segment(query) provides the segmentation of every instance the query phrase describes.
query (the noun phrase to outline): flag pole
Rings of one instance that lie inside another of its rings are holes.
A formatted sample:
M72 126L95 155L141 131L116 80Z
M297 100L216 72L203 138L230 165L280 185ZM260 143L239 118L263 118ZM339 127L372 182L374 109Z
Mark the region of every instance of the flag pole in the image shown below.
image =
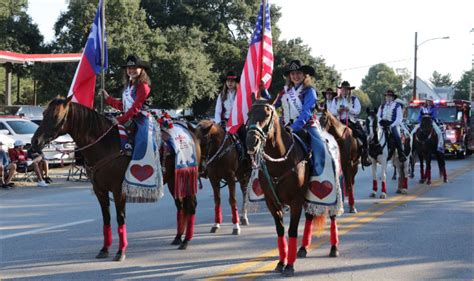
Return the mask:
M260 90L260 84L262 80L262 75L264 71L264 64L263 57L264 47L264 42L266 27L266 6L267 0L262 0L262 29L261 48L261 60L260 76L258 81L259 85L259 89L257 99L260 98L261 95Z
M105 79L104 60L105 51L104 47L105 29L105 0L102 0L101 13L101 41L101 91L105 89ZM104 111L104 99L102 95L101 94L100 103L100 112L103 113Z

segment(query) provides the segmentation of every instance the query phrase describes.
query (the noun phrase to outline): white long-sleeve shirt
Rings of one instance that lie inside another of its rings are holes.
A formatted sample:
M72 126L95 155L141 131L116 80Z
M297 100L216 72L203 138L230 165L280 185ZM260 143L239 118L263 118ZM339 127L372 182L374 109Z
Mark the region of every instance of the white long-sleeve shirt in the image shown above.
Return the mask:
M359 99L355 96L352 95L344 98L340 97L335 97L330 105L329 111L340 120L345 120L347 117L347 113L349 117L349 119L353 119L357 118L360 113L361 109L361 105ZM338 109L342 106L346 107L350 110L348 112L344 111L340 113L339 114Z
M217 124L224 120L222 120L222 113L224 110L224 119L229 119L233 105L236 94L236 90L228 90L227 97L227 98L223 103L222 100L222 92L218 97L216 102L215 111L215 115L214 120Z
M402 105L395 101L391 101L393 102L387 102L383 104L380 106L377 114L378 120L387 120L392 122L391 127L397 126L401 124L403 120L403 116Z

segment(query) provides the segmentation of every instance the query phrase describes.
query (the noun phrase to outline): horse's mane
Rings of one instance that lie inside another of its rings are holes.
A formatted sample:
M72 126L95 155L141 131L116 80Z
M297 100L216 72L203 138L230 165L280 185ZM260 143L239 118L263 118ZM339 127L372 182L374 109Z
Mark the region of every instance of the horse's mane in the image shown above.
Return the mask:
M80 104L74 102L70 102L69 106L69 110L72 110L71 115L72 120L70 120L74 125L72 129L81 132L87 132L91 135L99 135L103 133L112 125L111 121L101 114L92 109ZM57 107L56 106L67 104L68 99L61 97L57 97L48 104L48 108L51 106Z

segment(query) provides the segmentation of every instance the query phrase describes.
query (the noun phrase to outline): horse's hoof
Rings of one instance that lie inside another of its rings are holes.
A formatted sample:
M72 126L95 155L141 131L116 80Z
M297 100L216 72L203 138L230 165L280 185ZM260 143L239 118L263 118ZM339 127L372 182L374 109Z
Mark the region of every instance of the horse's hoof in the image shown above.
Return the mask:
M390 178L393 180L397 180L397 177L393 176L395 177Z
M376 196L376 192L374 191L373 190L369 196L371 198L375 198Z
M383 192L380 196L380 199L386 199L387 196L386 193Z
M181 237L177 235L171 243L171 245L179 245L183 242L182 241Z
M402 194L401 189L397 189L396 193L399 194L401 194L401 192Z
M357 213L357 209L353 206L350 206L349 214L350 213Z
M297 257L300 258L306 258L307 254L307 252L306 248L302 246L302 248L301 246L297 253Z
M106 248L102 248L98 254L96 256L97 259L103 259L108 257L109 255L108 249Z
M425 182L425 180L424 179L420 179L419 182L420 184Z
M275 269L273 270L278 273L282 273L284 269L285 265L284 263L280 261L280 263L279 261Z
M186 250L188 245L189 240L185 240L187 239L183 240L178 248L180 250Z
M283 271L282 274L285 277L293 277L294 275L294 266L292 265L287 265Z
M410 174L409 177L410 178L414 178L415 177L414 174Z
M426 182L427 185L431 185L431 181L430 180Z
M210 231L210 233L216 233L219 229L219 227L213 226Z
M250 225L249 224L249 222L247 217L240 217L240 224L244 226Z
M240 228L234 228L232 232L232 235L240 235Z
M448 179L446 178L442 181L445 183L449 182L448 181Z
M337 248L337 246L333 245L330 250L329 257L337 257L339 256L339 252Z
M120 262L124 261L126 257L125 253L122 252L122 250L119 250L116 254L113 260L113 261L117 261Z
M404 188L400 190L401 194L407 194L407 190Z

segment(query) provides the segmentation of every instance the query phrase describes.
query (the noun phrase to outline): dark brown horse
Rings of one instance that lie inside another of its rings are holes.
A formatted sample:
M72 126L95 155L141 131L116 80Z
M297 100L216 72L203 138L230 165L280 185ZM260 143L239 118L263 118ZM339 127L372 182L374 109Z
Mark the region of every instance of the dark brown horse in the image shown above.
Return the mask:
M115 261L123 261L128 243L125 224L125 210L126 200L122 193L122 184L126 170L130 161L130 157L124 155L120 148L118 128L106 117L84 106L71 102L71 98L56 98L50 102L44 113L43 121L32 139L33 149L41 149L48 142L62 134L70 134L84 156L85 163L91 172L90 176L94 191L100 204L103 218L103 229L104 241L103 246L96 258L108 258L108 250L112 243L112 235L110 211L109 192L112 192L117 217L119 240L119 249L114 258ZM178 208L178 213L183 209L183 213L190 216L195 213L196 197L192 196L181 200L175 200ZM173 157L169 157L164 166L166 170L173 171L174 167ZM174 188L173 177L165 175L170 190ZM191 232L186 238L179 247L185 249L188 242L192 236ZM192 232L193 227L188 224L188 228ZM199 158L199 147L197 147L198 156Z
M215 233L220 227L222 223L222 215L220 189L221 179L227 183L229 190L229 202L232 212L233 234L236 235L240 234L239 217L235 190L236 180L239 181L243 196L241 224L248 225L247 213L245 208L245 204L246 189L251 170L250 162L246 160L240 160L239 154L231 137L225 130L211 120L202 120L198 125L196 129L196 135L200 142L202 157L202 167L206 170L213 189L215 208L215 219L213 227L211 229L211 233Z
M348 198L350 210L348 211L351 213L356 213L354 193L355 184L355 177L357 173L360 158L358 153L359 149L359 144L356 138L352 134L352 130L347 126L343 124L328 111L323 109L319 120L321 127L333 136L336 140L340 149L341 163L344 179L344 187L345 194Z
M447 176L445 164L445 158L444 153L439 152L437 149L438 137L433 127L432 120L431 116L423 116L421 122L419 129L415 132L414 136L413 145L413 150L417 153L420 163L420 183L424 183L426 180L426 184L431 185L431 165L432 155L434 154L437 160L440 174L443 178L444 182L447 182ZM426 160L426 171L424 171L424 163Z
M294 276L294 264L297 254L297 247L298 225L305 202L305 195L309 186L310 167L305 149L298 142L289 131L285 130L280 123L274 106L265 100L254 101L248 116L248 126L247 141L248 153L253 159L254 164L259 166L259 181L264 193L266 204L274 219L278 237L279 261L275 271L280 272L285 276ZM330 256L337 256L337 246L338 242L336 216L329 213L331 220L331 251ZM290 211L289 242L287 246L283 221L284 209L285 205L289 206ZM308 214L304 232L310 235L305 239L311 239L312 231L307 229L312 227L313 216ZM317 227L322 228L326 219L325 215L316 216ZM307 245L311 241L302 242Z

